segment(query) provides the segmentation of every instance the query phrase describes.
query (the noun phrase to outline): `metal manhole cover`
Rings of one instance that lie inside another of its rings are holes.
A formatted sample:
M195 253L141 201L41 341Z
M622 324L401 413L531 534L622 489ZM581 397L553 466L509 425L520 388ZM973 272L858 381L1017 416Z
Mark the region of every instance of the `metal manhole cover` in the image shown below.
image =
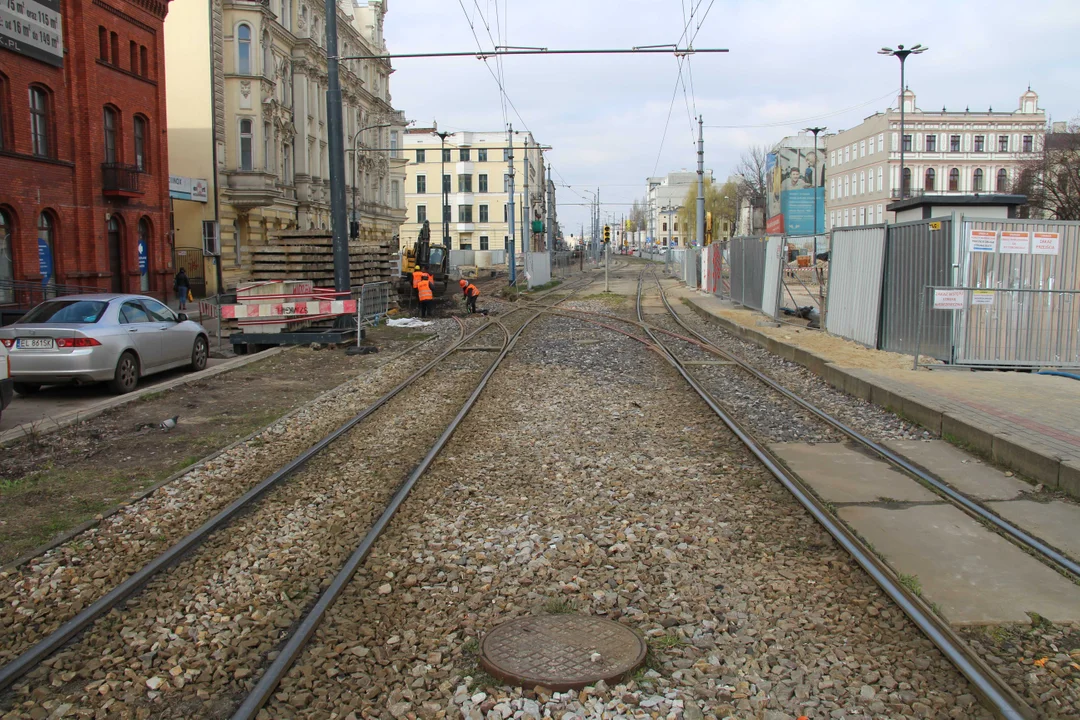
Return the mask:
M539 684L554 691L578 690L602 680L611 684L630 674L642 664L646 656L647 646L642 636L631 629L616 622L592 616L568 614L521 617L497 626L484 637L480 647L480 661L483 668L493 676L505 682L531 688Z

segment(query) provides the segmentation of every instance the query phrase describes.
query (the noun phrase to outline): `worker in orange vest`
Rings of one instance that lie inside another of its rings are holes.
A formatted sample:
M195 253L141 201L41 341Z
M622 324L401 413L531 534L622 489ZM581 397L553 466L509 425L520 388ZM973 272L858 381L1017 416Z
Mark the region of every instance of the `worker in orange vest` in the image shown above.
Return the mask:
M433 315L433 297L432 282L429 276L425 274L418 282L417 289L420 308L420 317L429 317Z
M459 284L463 291L463 296L465 299L468 312L473 313L477 313L476 301L480 293L478 288L464 279L460 279Z
M415 300L419 301L418 290L420 281L425 279L429 281L429 282L433 280L432 276L417 267L412 274L412 286L414 290Z

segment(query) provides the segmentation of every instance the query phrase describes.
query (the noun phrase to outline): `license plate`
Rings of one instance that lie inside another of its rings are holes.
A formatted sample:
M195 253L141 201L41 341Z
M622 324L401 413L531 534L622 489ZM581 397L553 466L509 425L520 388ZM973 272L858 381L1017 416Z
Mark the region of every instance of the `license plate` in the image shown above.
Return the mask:
M55 345L54 339L50 338L18 338L16 341L16 348L21 349L54 349Z

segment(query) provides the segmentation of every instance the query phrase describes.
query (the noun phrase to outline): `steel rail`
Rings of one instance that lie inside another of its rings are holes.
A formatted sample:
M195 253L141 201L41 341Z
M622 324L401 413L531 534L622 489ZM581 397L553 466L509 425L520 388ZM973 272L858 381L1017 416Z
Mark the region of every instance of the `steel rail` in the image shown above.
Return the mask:
M1080 578L1080 564L1044 542L987 510L966 496L915 465L900 455L860 433L791 391L741 358L717 346L710 340L686 324L677 314L668 301L666 294L654 271L653 277L665 306L673 318L681 327L722 357L734 363L774 390L814 415L824 422L934 489L972 515L991 524L1022 546L1040 555L1076 578Z
M687 370L670 349L659 340L649 327L644 330L656 342L664 357L721 420L769 471L855 560L965 677L1000 717L1006 720L1030 720L1036 714L984 661L972 652L965 642L922 601L904 588L891 569L873 554L843 523L839 522L803 484L799 478L784 467L765 446L760 443L723 409L717 400ZM644 269L638 280L637 302L638 320L644 325L641 303Z
M90 626L100 617L121 604L145 586L153 577L177 563L187 554L203 543L210 535L230 523L235 517L281 482L290 477L322 450L376 412L405 389L428 373L448 357L462 348L464 343L492 327L501 327L505 337L503 350L510 339L510 333L501 322L487 321L475 330L462 336L447 349L360 412L242 495L196 529L154 558L107 593L15 658L0 668L0 691L6 690L15 682ZM510 311L507 315L526 310L518 307Z

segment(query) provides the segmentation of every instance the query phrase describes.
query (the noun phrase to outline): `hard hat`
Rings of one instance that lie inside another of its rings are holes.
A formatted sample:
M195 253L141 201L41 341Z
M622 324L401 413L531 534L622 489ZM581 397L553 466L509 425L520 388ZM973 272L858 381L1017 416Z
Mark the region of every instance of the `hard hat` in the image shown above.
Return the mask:
M460 279L459 282L459 286L463 288L467 286L468 282L464 279Z

